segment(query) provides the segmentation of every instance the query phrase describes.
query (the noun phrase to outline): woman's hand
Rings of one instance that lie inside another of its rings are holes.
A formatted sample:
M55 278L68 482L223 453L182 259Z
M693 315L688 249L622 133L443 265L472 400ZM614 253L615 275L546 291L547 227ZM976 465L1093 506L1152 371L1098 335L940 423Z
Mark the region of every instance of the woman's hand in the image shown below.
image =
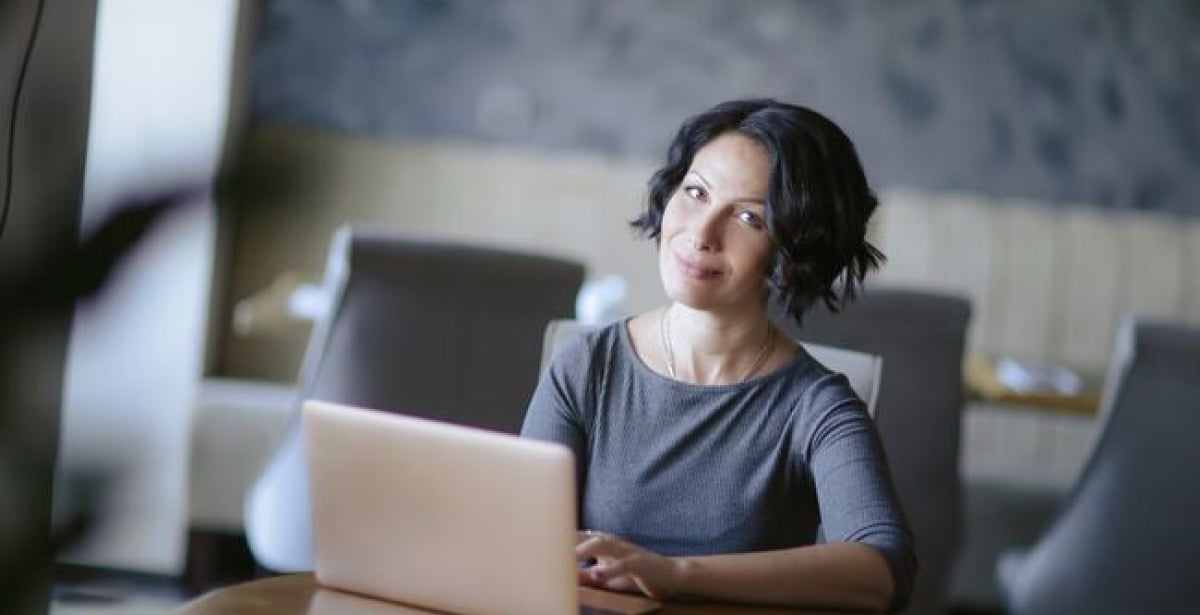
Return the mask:
M663 599L677 592L682 580L682 572L680 564L677 560L654 553L607 533L592 531L577 532L576 558L578 562L594 562L594 564L579 570L578 577L581 584L598 588L629 592L639 591L650 598Z

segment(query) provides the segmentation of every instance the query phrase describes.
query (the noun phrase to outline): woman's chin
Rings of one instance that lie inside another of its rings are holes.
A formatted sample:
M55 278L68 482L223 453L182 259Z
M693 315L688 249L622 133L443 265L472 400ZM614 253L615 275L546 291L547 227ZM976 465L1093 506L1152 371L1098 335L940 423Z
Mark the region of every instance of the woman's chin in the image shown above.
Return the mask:
M732 289L719 287L709 281L700 282L685 278L683 279L668 279L663 281L664 292L669 301L681 304L695 310L724 313L734 311L740 311L744 308L764 309L766 298L764 289L762 297L751 297L754 291L748 291L744 294L736 297L731 294Z
M666 296L671 302L678 303L697 310L706 310L718 305L717 297L710 289L698 288L690 284L669 284L665 286Z

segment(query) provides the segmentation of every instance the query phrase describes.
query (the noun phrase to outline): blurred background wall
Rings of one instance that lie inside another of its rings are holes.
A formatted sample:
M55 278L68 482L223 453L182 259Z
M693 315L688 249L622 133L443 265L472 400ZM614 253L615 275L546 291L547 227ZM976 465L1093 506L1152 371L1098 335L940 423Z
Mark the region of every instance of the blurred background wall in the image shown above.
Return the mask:
M1187 173L1200 162L1200 128L1194 110L1200 82L1182 77L1200 71L1200 4L1168 0L1059 1L931 0L922 2L672 1L504 0L485 4L463 0L377 1L268 0L255 52L253 113L261 120L334 130L348 135L385 135L509 142L557 150L580 150L620 157L660 158L665 140L680 119L721 99L764 94L801 102L828 113L852 133L875 181L1094 203L1106 207L1200 213L1200 186Z
M1104 210L1150 211L1176 217L1200 217L1200 184L1190 177L1200 158L1200 83L1183 77L1200 72L1200 6L1193 2L932 0L924 2L669 1L504 0L483 4L461 0L263 0L247 57L249 114L236 156L226 302L215 315L214 373L289 381L295 376L304 330L240 339L227 334L232 303L264 287L283 270L318 276L329 232L342 221L382 222L575 256L587 262L593 276L617 272L630 280L630 310L646 308L660 300L648 246L632 242L623 223L637 212L647 178L681 119L726 98L764 95L811 105L839 122L857 143L873 184L1035 199L1051 206L1068 203Z

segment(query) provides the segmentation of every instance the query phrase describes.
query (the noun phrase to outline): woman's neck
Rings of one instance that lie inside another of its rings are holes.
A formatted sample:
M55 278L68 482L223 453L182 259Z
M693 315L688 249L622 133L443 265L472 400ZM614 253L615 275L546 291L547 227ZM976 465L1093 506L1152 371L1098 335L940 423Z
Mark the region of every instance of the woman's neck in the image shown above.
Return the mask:
M735 316L692 309L684 304L673 303L662 311L660 325L668 368L677 379L700 384L726 384L740 381L756 375L771 352L776 337L765 310L745 310Z

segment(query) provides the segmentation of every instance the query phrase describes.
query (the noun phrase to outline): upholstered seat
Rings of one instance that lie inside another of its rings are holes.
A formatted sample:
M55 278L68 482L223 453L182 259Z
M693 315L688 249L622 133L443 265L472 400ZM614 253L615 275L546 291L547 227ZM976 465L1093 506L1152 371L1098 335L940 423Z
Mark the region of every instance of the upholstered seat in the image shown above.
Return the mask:
M997 574L1009 612L1020 615L1063 613L1195 613L1200 606L1200 529L1200 480L1195 479L1200 460L1200 327L1129 320L1121 328L1107 377L1099 436L1086 466L1059 515L1039 541L1027 551L1010 551L1001 558Z

